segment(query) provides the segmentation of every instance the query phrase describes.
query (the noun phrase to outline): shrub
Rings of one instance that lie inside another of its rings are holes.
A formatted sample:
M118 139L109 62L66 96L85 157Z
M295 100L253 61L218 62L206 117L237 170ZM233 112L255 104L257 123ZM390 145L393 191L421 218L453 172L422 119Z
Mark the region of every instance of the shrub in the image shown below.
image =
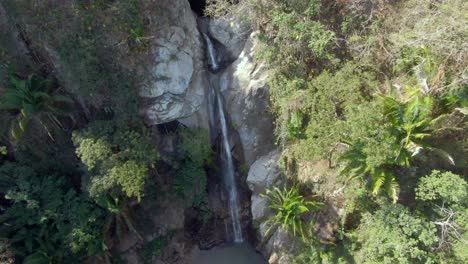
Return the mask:
M357 263L429 263L434 260L434 256L431 252L431 248L437 241L435 225L422 218L411 214L408 209L399 204L391 205L386 204L373 214L364 214L361 225L355 232L360 247L355 255Z
M104 246L100 231L103 223L104 211L98 207L84 196L77 193L70 185L63 176L49 175L39 175L30 168L12 163L7 163L0 167L0 178L4 184L7 178L10 182L5 198L11 202L11 206L5 209L2 215L0 231L2 239L8 239L17 256L24 259L25 263L33 259L39 259L45 263L68 263L103 252Z
M89 183L89 187L90 195L94 197L102 194L109 193L119 196L120 191L129 197L134 197L140 200L143 194L144 184L148 176L149 170L153 167L158 155L151 142L148 133L145 129L139 130L134 130L129 128L125 128L111 121L95 121L85 129L73 132L73 142L77 148L76 153L83 163L91 176Z
M175 172L173 187L177 195L181 198L185 200L188 206L202 206L206 201L206 192L207 176L205 168L213 165L213 153L209 142L208 133L206 130L198 129L183 129L179 131L180 140L177 146L176 155L176 159L178 167Z

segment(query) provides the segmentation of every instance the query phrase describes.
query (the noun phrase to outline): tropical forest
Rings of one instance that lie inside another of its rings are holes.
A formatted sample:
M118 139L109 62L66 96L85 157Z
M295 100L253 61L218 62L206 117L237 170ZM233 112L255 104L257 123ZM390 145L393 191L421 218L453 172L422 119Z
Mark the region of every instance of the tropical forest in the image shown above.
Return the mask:
M0 264L419 264L468 264L468 1L460 0L0 0Z

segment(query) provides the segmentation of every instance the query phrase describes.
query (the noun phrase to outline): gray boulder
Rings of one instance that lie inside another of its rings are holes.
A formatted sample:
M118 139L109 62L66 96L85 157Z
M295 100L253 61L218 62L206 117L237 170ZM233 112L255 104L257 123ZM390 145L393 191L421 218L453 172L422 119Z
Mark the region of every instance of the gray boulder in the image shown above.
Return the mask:
M275 150L266 155L261 157L252 164L248 173L247 182L250 190L255 194L265 193L264 192L266 188L270 188L276 182L279 177L281 172L278 167L278 161L280 156L279 152Z

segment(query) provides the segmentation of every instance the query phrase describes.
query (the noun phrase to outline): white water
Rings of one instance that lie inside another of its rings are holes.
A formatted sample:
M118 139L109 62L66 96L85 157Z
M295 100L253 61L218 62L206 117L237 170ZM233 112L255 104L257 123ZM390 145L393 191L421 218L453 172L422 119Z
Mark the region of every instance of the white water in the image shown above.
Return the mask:
M226 117L224 112L223 101L220 93L215 93L217 101L216 103L218 112L219 122L221 127L223 146L222 162L223 161L222 171L226 187L228 193L230 214L231 218L234 240L236 243L240 243L244 241L242 231L240 220L240 210L238 193L235 178L235 171L231 151L231 147L229 142L229 138ZM216 59L215 49L211 40L206 34L203 34L206 42L210 63L210 67L213 72L219 69L219 64ZM214 118L214 114L210 113L210 117ZM214 100L211 101L214 105Z
M217 62L216 55L213 43L210 38L207 34L203 33L203 36L205 40L207 47L210 65L212 71L217 71L220 67L219 63Z
M219 94L217 97L217 102L220 120L222 132L223 139L224 159L225 165L223 168L223 172L229 197L229 201L230 213L232 220L234 239L234 241L239 243L243 242L243 238L241 226L240 221L239 204L238 193L234 176L234 168L231 151L231 147L229 143L227 124L224 113L222 102Z

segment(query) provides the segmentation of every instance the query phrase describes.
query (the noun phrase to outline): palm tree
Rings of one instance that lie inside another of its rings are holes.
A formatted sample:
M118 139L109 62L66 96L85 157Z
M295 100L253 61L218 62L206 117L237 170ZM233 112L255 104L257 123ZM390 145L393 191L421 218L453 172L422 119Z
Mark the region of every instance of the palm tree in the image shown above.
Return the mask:
M53 92L55 80L50 78L45 79L35 74L31 74L26 80L22 80L13 73L10 77L10 86L6 89L4 94L0 101L0 110L6 110L19 112L16 119L11 128L11 135L14 141L20 139L26 130L31 126L32 121L38 122L46 131L49 137L53 138L50 130L54 127L62 128L61 124L57 118L59 116L70 114L73 101L68 97Z
M125 202L122 203L119 198L116 198L109 194L104 194L99 196L96 200L97 204L102 207L106 209L109 213L104 228L104 234L111 235L115 233L118 239L122 238L126 230L127 230L135 234L139 241L144 241L143 237L138 231L134 225L129 208ZM114 232L111 230L114 229ZM110 238L107 239L110 240Z
M396 180L395 176L389 168L394 164L383 164L376 167L372 166L367 163L367 154L362 149L362 144L356 144L354 145L350 145L350 148L340 156L340 160L346 160L347 162L346 166L342 169L341 173L347 174L349 178L347 179L352 179L358 177L362 177L370 174L372 182L372 193L376 196L382 188L389 197L391 197L394 203L397 201L400 190L398 182Z
M434 131L430 128L435 119L431 118L433 104L433 100L431 96L423 93L420 88L413 88L409 87L407 94L408 100L399 102L393 94L381 96L383 104L385 116L391 125L391 133L398 139L399 149L398 153L395 158L395 163L400 163L404 156L416 156L421 150L425 149L433 151L447 159L453 164L454 162L451 156L446 152L430 145L426 140ZM408 161L406 166L409 166Z
M431 96L422 93L419 88L408 88L407 97L407 101L399 101L392 92L388 95L381 95L385 117L390 124L390 133L395 139L394 147L395 151L394 157L382 164L376 165L370 165L367 161L367 154L363 150L363 144L359 143L345 143L350 147L347 151L341 155L340 159L348 161L341 173L349 174L349 179L362 176L370 175L372 180L372 191L375 196L382 189L396 202L398 198L399 190L399 186L392 169L397 166L409 167L411 158L419 154L422 149L433 151L447 159L453 164L453 159L448 153L440 149L433 147L424 140L434 132L431 127L435 119L431 119L433 100Z

